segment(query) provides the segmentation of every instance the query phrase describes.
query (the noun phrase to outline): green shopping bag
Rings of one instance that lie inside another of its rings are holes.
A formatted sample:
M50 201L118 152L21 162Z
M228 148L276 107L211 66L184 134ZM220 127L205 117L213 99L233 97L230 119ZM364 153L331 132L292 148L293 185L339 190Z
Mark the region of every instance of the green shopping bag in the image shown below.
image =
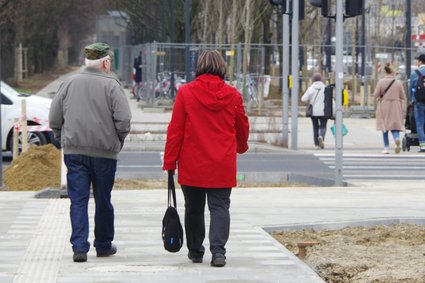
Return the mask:
M346 124L342 124L342 132L343 136L347 135L348 134L348 130L346 126L344 125ZM336 124L334 123L331 127L331 129L330 127L332 133L335 138L336 134Z

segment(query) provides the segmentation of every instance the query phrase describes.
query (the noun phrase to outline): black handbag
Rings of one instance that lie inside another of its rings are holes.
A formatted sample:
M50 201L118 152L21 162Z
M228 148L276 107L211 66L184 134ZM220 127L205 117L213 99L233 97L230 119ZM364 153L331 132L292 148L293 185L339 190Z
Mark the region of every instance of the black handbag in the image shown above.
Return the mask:
M312 117L313 112L313 108L312 104L309 104L306 111L306 115L304 116L308 117Z
M183 230L178 213L177 209L176 200L176 195L173 175L173 171L168 171L168 206L162 221L162 234L163 244L166 251L173 252L178 252L183 245Z
M309 103L308 107L307 105L306 113L305 117L312 117L313 113L313 105L317 97L317 96L320 91L320 89L316 94L315 99L314 97L313 103Z

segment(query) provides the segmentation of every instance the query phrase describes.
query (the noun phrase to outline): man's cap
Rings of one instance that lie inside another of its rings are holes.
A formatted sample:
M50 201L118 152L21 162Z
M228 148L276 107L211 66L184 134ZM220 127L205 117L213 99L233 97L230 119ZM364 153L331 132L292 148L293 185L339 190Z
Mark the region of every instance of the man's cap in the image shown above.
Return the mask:
M421 54L416 57L414 58L416 59L422 61L420 62L425 62L425 54Z
M111 55L109 49L110 48L108 44L104 43L94 43L85 47L85 57L89 60L95 60L103 58L107 56L107 55Z

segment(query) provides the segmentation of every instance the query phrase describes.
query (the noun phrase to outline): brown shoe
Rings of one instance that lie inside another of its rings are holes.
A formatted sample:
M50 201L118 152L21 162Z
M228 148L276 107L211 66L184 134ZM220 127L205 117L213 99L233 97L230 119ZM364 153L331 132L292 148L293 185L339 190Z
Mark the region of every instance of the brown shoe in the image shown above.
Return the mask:
M395 142L396 146L395 149L395 153L398 154L400 153L401 149L400 145L400 141L398 138Z

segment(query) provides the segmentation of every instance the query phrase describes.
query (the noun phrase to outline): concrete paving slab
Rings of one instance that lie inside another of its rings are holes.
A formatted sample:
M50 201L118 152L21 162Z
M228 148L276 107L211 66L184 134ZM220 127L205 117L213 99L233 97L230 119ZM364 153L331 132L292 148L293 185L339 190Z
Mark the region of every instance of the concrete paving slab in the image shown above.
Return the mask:
M210 254L206 253L203 264L193 264L187 259L185 246L179 253L173 254L167 252L163 249L160 234L162 218L166 203L166 190L113 191L113 200L116 216L116 233L115 242L118 246L118 254L109 258L97 258L93 249L88 253L88 263L72 263L72 251L69 242L70 231L69 214L69 199L35 199L32 192L0 192L0 223L5 224L6 230L0 230L2 254L7 255L8 261L0 260L0 282L92 282L209 282L292 282L296 283L323 282L313 271L275 240L265 231L275 227L332 223L339 223L370 220L401 219L423 219L425 192L418 184L408 183L403 187L388 183L380 186L317 188L262 188L234 189L232 193L231 220L231 233L227 248L228 264L223 268L214 268L209 266ZM183 216L183 197L180 189L177 190L179 212ZM26 214L31 211L35 212L35 217L24 219L27 223L21 225L19 215ZM90 220L91 226L90 241L93 242L93 201L90 203ZM7 203L13 204L14 215L10 213L4 214L2 210L9 210ZM20 228L25 228L32 233L21 233ZM208 250L208 238L204 243Z

